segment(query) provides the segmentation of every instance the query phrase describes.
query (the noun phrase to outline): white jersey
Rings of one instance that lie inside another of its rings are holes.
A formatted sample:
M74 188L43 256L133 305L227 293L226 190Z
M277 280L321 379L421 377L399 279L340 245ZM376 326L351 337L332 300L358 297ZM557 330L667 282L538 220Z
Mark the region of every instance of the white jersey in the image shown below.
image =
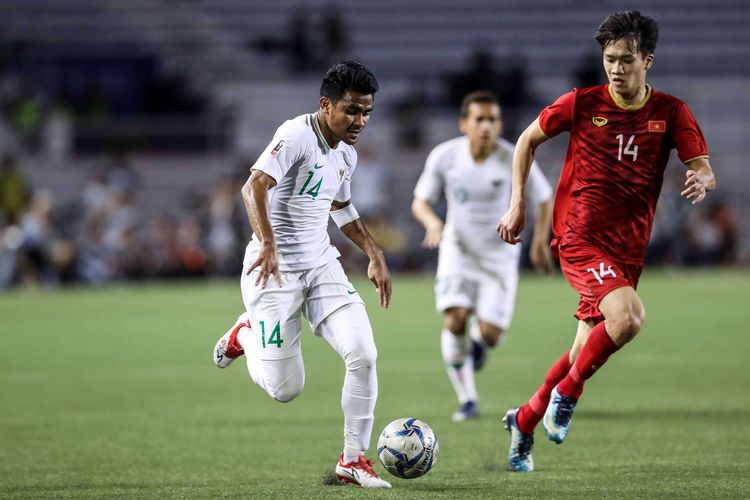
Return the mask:
M510 142L499 138L497 148L483 163L477 164L471 155L469 139L465 137L460 137L445 142L435 147L427 158L424 170L414 190L414 197L436 204L443 193L447 200L447 212L441 248L445 245L454 245L467 255L490 264L516 259L520 254L520 246L508 244L501 240L496 231L497 222L510 205L513 147ZM551 198L553 190L535 161L531 167L526 189L527 197L532 207Z
M278 128L272 140L253 166L252 170L259 170L273 177L277 184L269 192L270 220L277 245L280 271L298 271L311 269L326 264L340 255L337 249L331 245L327 230L332 201L348 201L351 197L351 177L357 163L357 154L353 147L341 141L335 149L330 148L320 130L316 113L310 113L287 121ZM251 266L260 247L258 238L254 234L246 249L244 265Z

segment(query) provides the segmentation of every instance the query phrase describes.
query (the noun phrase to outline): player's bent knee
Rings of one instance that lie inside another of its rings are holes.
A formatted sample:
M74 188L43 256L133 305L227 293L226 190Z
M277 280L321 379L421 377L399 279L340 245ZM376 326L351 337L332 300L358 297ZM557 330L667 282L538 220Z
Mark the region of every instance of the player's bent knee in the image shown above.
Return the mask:
M488 346L493 347L497 345L500 341L502 337L505 332L502 328L492 326L492 327L480 329L481 336L484 341Z
M607 330L617 345L622 345L633 339L640 331L645 320L645 313L642 307L631 307L612 317L607 319Z
M376 365L377 358L377 350L375 347L374 342L370 342L360 344L353 350L345 355L344 359L347 370L353 370L368 369Z
M445 311L444 322L444 327L446 328L455 335L463 335L466 329L466 325L468 318L468 311L461 308L450 308Z
M269 395L275 400L282 403L286 403L291 401L297 397L302 391L304 387L304 381L294 380L288 380L269 391Z

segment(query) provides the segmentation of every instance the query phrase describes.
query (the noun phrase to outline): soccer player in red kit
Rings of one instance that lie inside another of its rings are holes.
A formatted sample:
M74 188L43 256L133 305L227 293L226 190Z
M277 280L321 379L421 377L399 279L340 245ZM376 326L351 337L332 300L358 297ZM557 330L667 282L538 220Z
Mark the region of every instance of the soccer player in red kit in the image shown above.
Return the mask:
M579 322L574 344L549 370L542 385L525 405L508 411L503 421L512 438L508 458L511 470L533 471L532 449L534 428L542 419L548 439L561 444L568 433L571 418L585 381L604 365L609 357L638 334L645 319L644 306L636 290L652 225L655 208L671 149L676 149L680 160L687 166L685 189L680 193L694 204L703 201L707 191L715 189L715 179L708 160L708 150L700 129L686 104L674 97L654 90L646 83L646 75L653 63L658 30L656 22L636 11L611 13L599 26L595 37L602 47L603 65L610 84L573 90L542 111L539 116L519 137L514 154L511 204L497 226L502 240L515 245L524 226L525 208L524 189L535 149L547 139L565 131L570 132L569 146L557 189L554 206L552 251L559 260L563 274L581 298L575 315Z

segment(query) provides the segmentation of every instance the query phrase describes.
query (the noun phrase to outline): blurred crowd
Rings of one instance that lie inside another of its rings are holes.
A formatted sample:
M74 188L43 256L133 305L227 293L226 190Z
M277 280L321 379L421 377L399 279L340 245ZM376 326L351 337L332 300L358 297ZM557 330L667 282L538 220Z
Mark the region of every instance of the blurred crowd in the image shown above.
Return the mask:
M170 214L152 208L146 213L140 199L142 181L126 155L116 153L107 163L89 174L77 197L66 203L58 201L54 193L31 185L13 155L2 156L0 171L0 289L25 284L56 285L66 283L102 284L120 280L159 279L213 276L237 276L241 270L243 251L251 232L239 192L248 172L222 176L211 186L181 194L181 201ZM678 195L682 177L676 174L666 179L664 193L658 207L647 259L649 264L682 265L707 265L730 264L736 261L737 241L737 223L734 208L720 201L707 200L705 206L691 207ZM435 256L418 246L419 238L409 238L411 229L396 223L388 209L397 210L397 206L375 194L385 192L390 180L374 165L360 169L362 175L354 185L363 188L357 193L358 207L374 237L383 247L393 271L433 271ZM361 270L365 257L350 245L339 231L333 230L332 239L341 251L344 264Z
M242 179L232 177L221 179L208 193L186 193L183 206L177 208L174 214L162 213L146 217L139 206L138 199L141 180L124 155L115 155L109 163L89 176L76 200L65 204L57 202L53 193L30 186L12 156L3 158L0 179L0 288L21 284L53 284L76 282L99 284L125 279L197 277L211 274L228 275L239 273L242 249L246 241L248 224L238 194Z

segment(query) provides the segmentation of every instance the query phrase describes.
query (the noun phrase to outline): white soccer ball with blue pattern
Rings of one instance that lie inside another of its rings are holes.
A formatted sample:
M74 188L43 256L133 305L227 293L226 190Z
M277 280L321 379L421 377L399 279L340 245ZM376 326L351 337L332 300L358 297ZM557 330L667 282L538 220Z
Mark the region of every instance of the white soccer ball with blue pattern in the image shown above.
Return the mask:
M425 475L436 463L439 449L437 436L427 424L415 418L402 418L393 421L384 428L378 440L377 451L379 459L386 470L395 476L406 479L416 478Z

